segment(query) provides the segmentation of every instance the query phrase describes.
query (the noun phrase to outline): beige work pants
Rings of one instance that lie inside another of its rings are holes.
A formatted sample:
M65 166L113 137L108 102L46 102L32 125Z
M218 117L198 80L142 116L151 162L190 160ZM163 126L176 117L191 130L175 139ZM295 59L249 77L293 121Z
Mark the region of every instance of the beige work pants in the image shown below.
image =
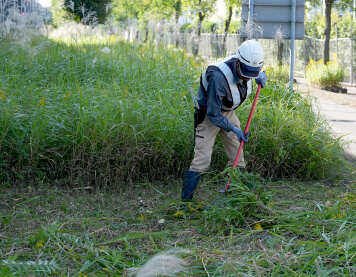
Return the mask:
M227 132L212 124L208 117L206 115L203 122L199 124L196 128L195 148L194 150L195 154L189 170L201 173L205 171L209 168L211 162L211 158L214 144L216 136L219 133L222 139L223 144L228 158L228 166L233 166L237 153L240 144L235 133L231 132ZM229 121L237 127L240 128L240 122L236 115L235 111L230 111L226 112L223 112L223 115L227 117ZM241 168L245 168L245 163L242 151L238 162L237 167Z

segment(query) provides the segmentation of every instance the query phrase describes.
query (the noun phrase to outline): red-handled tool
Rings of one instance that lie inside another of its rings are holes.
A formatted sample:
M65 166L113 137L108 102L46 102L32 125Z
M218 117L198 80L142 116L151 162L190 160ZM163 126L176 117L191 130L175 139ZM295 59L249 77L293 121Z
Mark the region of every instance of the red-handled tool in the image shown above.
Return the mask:
M245 135L249 130L249 128L252 118L257 102L260 92L261 88L261 84L259 84L257 89L255 98L252 106L248 120L245 128L244 133ZM240 145L232 168L236 168L237 164L241 154L244 143L243 139L242 141L241 139ZM227 192L229 190L231 181L231 177L229 177L229 179L227 183L225 188L225 192Z

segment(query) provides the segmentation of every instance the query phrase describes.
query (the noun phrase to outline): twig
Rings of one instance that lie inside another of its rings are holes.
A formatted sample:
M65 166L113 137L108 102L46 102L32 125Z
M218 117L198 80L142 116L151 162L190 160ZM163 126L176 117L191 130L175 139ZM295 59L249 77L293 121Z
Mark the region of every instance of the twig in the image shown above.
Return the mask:
M302 193L294 196L294 197L291 198L294 199L304 194L309 192L310 191L306 191Z
M103 227L96 230L89 234L92 235L96 233L100 232L109 227L110 225Z
M92 189L94 188L89 186L87 187L86 187L72 188L75 190L81 190Z

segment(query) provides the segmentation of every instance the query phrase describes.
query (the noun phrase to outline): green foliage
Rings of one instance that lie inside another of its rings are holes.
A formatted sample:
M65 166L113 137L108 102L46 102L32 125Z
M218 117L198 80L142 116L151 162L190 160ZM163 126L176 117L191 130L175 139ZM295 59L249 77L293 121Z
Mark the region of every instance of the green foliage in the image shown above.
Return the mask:
M180 0L155 0L151 1L143 0L113 0L112 3L113 7L112 11L110 15L114 17L118 21L124 21L128 19L137 19L142 20L150 18L151 19L166 19L168 20L173 18L177 21L183 10L182 1Z
M0 84L3 97L0 103L1 141L1 180L9 178L22 179L32 176L51 178L74 178L105 181L110 183L133 178L156 178L163 179L171 175L177 176L187 165L192 153L191 118L192 107L186 84L199 76L200 68L195 59L187 57L182 50L155 49L150 46L128 44L111 38L105 42L91 43L84 44L78 47L61 43L49 42L36 57L23 50L14 51L2 59L11 59L11 63L0 62L1 79ZM5 168L16 168L11 178ZM106 46L112 50L108 55L101 51ZM34 45L41 41L33 41Z
M353 29L353 36L356 37L356 22L353 18L352 13L348 12L344 12L341 18L336 11L333 11L331 15L331 34L330 32L331 39L335 39L336 37L343 38L350 38L351 34L351 24L353 23L354 28ZM319 13L311 20L305 22L305 31L308 36L315 37L319 39L324 39L325 21L325 16Z
M205 20L202 25L202 28L203 32L210 33L214 33L212 32L216 31L217 25L217 23Z
M213 12L216 4L217 0L182 0L183 4L183 7L191 13L191 14L199 17L199 21L201 21L207 16Z
M340 87L339 83L343 81L345 76L345 71L341 64L337 60L335 56L333 61L326 64L325 65L322 59L317 62L311 59L307 66L305 71L307 79L310 83L312 85L316 87L321 87L325 88L330 87Z
M89 13L94 12L94 14L97 18L97 19L100 23L104 23L108 14L108 10L109 6L108 5L110 1L111 0L65 0L63 6L65 10L69 13L76 14L74 15L79 15L80 20L81 20L87 17Z
M205 33L213 33L215 32L218 25L217 24L217 23L204 20L202 24L202 32ZM181 31L185 31L190 32L194 30L198 27L198 21L196 20L192 23L186 23L180 27Z
M289 80L289 69L288 65L284 65L280 66L276 65L277 66L267 66L265 70L268 77L268 80L279 80L283 82L288 82Z
M114 0L113 3L113 8L110 14L112 16L118 21L124 21L128 19L141 19L144 15L145 11L149 11L149 4L140 0L133 0L135 1L127 0Z
M193 27L192 23L187 23L183 24L180 28L180 30L183 32L190 32L192 29L192 25Z

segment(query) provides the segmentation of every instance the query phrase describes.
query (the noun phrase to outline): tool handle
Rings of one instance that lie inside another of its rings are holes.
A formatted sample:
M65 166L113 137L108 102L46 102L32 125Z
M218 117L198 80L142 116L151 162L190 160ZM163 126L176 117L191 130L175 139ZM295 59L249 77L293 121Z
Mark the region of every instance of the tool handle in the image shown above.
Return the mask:
M257 102L260 92L261 88L261 84L259 84L257 89L255 98L252 106L248 120L245 128L244 133L245 134L248 132L252 118ZM243 139L242 141L241 139L240 145L232 168L236 168L238 162L241 154L244 143ZM231 182L231 177L230 177L226 186L225 191L229 191L228 190L230 186L229 185Z

